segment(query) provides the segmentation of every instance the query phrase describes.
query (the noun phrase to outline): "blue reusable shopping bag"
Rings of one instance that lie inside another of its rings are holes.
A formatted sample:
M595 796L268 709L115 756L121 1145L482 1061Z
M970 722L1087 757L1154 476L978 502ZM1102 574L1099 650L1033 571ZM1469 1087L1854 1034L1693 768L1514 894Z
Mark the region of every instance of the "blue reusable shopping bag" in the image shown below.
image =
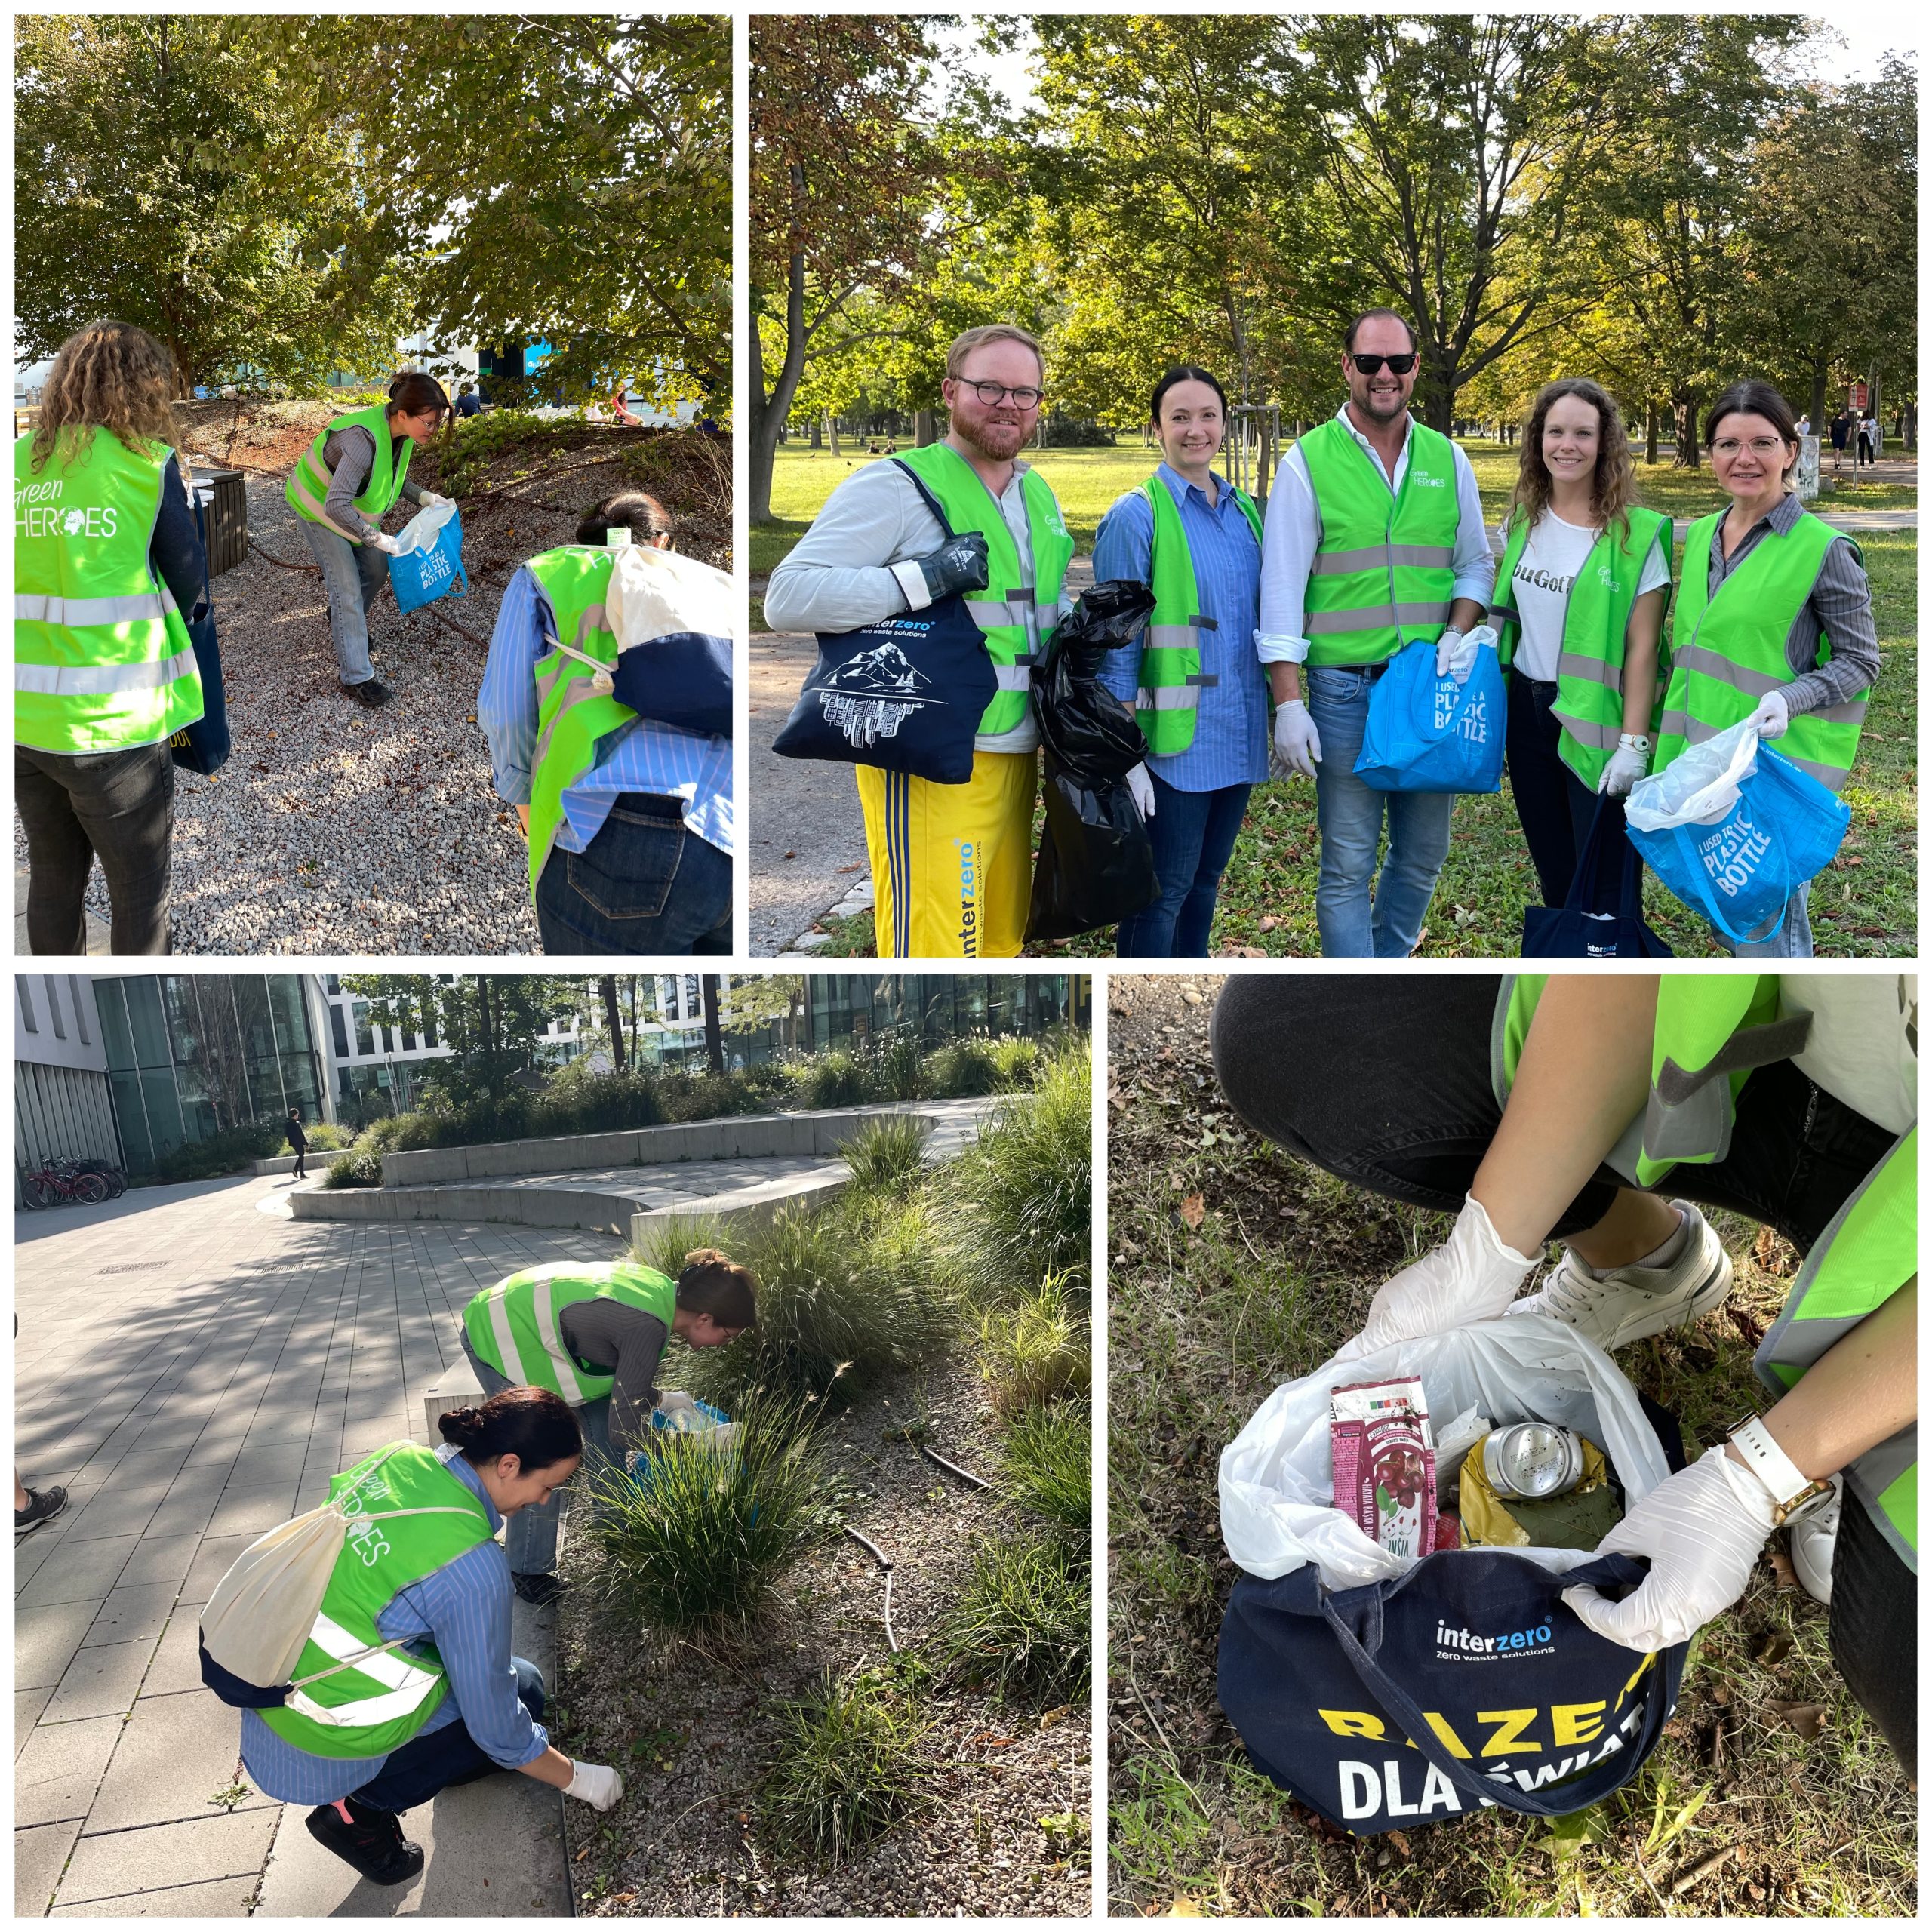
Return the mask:
M733 677L731 639L704 632L683 632L660 635L620 653L614 669L613 696L642 716L685 730L730 738L733 734Z
M1626 823L1621 798L1601 795L1565 903L1560 909L1540 905L1525 907L1521 952L1525 958L1660 958L1672 956L1671 947L1642 919L1642 864L1625 836Z
M1352 770L1371 787L1387 792L1492 792L1500 790L1503 767L1506 701L1503 674L1495 650L1478 648L1475 667L1466 684L1435 675L1436 645L1418 639L1401 648L1371 691L1361 750Z
M1791 894L1832 862L1849 826L1850 808L1843 799L1771 746L1759 743L1754 771L1739 781L1737 799L1722 818L1712 823L1680 825L1647 832L1631 825L1627 835L1669 891L1734 944L1767 940L1781 929Z
M429 549L388 558L389 574L399 611L406 614L448 595L460 597L467 595L467 581L461 558L462 531L460 515L454 508L438 533L435 545Z

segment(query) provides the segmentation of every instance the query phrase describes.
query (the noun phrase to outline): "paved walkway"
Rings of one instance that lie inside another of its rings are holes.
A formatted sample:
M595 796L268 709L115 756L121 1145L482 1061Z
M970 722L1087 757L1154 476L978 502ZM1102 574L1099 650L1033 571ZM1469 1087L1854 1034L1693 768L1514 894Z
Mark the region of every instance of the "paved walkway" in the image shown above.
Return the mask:
M309 1839L301 1814L250 1790L229 1810L213 1801L235 1777L239 1717L198 1685L196 1614L236 1553L263 1531L323 1499L328 1478L376 1446L420 1430L423 1392L458 1352L457 1313L476 1289L543 1258L608 1259L618 1244L599 1235L494 1225L301 1223L258 1209L288 1181L274 1177L137 1190L103 1206L17 1215L16 1459L30 1483L65 1482L72 1497L65 1515L16 1547L16 1912L95 1916L570 1915L558 1794L528 1778L505 1775L448 1793L409 1819L429 1857L417 1881L395 1891L370 1887ZM549 1617L518 1604L517 1648L547 1669Z

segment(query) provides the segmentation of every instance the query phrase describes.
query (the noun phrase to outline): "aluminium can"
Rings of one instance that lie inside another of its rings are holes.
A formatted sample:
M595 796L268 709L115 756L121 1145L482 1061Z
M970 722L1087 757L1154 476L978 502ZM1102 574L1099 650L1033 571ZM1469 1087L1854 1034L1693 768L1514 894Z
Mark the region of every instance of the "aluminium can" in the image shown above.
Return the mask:
M1492 1489L1499 1496L1535 1501L1562 1494L1574 1487L1584 1473L1582 1441L1575 1433L1558 1426L1532 1421L1497 1428L1484 1438L1481 1450L1484 1469Z

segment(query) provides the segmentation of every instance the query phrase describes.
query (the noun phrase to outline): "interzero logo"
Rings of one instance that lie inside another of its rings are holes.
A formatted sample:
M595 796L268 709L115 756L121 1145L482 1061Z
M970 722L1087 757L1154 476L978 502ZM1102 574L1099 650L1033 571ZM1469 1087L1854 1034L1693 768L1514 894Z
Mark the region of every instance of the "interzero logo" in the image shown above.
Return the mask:
M1547 1623L1515 1631L1484 1635L1438 1623L1435 1635L1438 1648L1456 1651L1472 1657L1520 1655L1546 1646L1553 1651L1553 1630Z

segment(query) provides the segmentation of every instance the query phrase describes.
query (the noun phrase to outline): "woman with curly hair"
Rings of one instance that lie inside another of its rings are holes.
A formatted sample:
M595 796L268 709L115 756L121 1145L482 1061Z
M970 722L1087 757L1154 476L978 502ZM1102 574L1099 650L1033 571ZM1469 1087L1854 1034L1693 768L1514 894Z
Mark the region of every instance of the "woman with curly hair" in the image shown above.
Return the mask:
M189 502L172 408L177 373L169 351L143 329L102 320L73 334L57 352L34 433L16 440L16 802L29 847L28 942L35 955L85 952L85 889L97 857L108 885L115 954L158 954L168 951L174 768L168 740L203 715L203 691L188 627L207 614L206 561Z
M1672 532L1669 518L1636 503L1634 466L1617 405L1599 385L1586 378L1561 378L1537 394L1521 435L1519 475L1503 525L1505 546L1491 613L1509 679L1506 749L1512 794L1547 906L1564 905L1601 793L1620 799L1648 769L1660 632L1671 586Z

